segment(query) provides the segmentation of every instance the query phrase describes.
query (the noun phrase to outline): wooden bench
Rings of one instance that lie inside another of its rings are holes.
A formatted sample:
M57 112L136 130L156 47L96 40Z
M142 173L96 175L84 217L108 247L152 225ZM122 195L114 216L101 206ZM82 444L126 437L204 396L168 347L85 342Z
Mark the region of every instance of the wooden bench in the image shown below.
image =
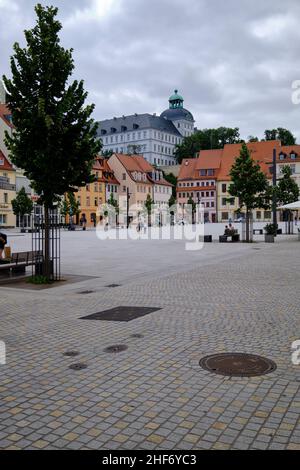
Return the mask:
M0 271L8 273L21 274L25 274L27 266L31 266L39 262L41 262L42 258L42 251L28 251L26 252L21 252L13 253L8 261L0 263Z
M199 241L201 242L208 243L212 243L212 235L205 235L203 236L199 236Z
M231 237L231 242L239 242L240 240L240 235L238 234L238 230L235 230L233 234L231 235L226 235L224 234L219 236L219 242L222 243L226 243L229 237L230 239Z
M254 236L257 231L259 234L259 235L263 235L263 229L253 229L253 234Z

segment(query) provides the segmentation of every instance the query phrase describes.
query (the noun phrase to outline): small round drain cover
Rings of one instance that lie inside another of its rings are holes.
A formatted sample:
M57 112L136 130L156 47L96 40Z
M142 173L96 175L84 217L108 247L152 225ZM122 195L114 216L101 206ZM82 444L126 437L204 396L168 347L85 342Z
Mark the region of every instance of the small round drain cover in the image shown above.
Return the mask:
M143 338L145 337L141 334L137 333L136 334L132 334L131 337L134 338Z
M126 350L129 348L125 345L112 345L114 346L110 346L104 349L105 352L110 353L118 353Z
M73 364L69 366L70 369L75 370L81 370L87 368L87 365L83 363L75 363L77 364Z
M74 357L79 355L80 353L77 351L73 351L69 350L71 351L66 351L66 352L62 354L65 356L70 357Z
M207 356L203 358L199 361L199 365L206 370L220 375L238 377L250 377L264 375L273 372L277 367L274 362L266 358L256 355L241 353L221 353Z

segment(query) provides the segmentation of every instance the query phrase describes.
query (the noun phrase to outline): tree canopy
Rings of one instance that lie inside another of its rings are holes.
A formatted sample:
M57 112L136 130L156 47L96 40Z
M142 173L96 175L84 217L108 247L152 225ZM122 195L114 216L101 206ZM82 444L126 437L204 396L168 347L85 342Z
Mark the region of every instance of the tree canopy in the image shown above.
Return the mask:
M37 19L34 29L25 31L26 47L22 48L18 43L14 43L14 54L11 58L12 79L3 77L8 93L8 105L11 110L15 131L11 136L6 133L6 142L11 154L11 160L17 166L23 169L43 203L49 207L62 195L92 181L91 170L92 163L100 148L100 144L96 134L97 126L91 117L95 105L83 106L88 94L84 90L82 81L68 82L74 68L72 49L66 50L61 46L58 34L62 27L56 18L58 11L55 7L44 7L39 4L35 7Z
M280 128L269 130L265 130L265 140L280 140L283 146L293 145L296 144L296 139L294 135L289 130L279 127Z
M242 142L240 138L239 129L235 128L220 127L216 129L208 129L198 130L193 134L189 136L184 138L181 144L176 145L175 150L175 156L179 164L185 158L195 158L197 154L200 150L217 149L223 148L225 144L229 144L238 143Z
M292 177L292 170L288 165L284 165L282 169L282 176L279 180L276 187L274 189L276 192L276 198L277 204L282 205L288 204L297 201L299 197L299 188L296 182Z
M240 154L236 159L230 171L231 182L228 191L231 196L238 198L240 211L241 210L246 207L246 220L247 224L246 233L246 240L249 241L249 222L250 212L255 208L270 208L270 198L271 196L266 175L261 170L259 164L254 161L246 144L244 143L241 148Z
M27 195L24 187L23 186L17 194L16 198L11 201L12 206L14 214L17 215L24 216L25 214L29 214L32 212L33 208L33 203L31 199Z

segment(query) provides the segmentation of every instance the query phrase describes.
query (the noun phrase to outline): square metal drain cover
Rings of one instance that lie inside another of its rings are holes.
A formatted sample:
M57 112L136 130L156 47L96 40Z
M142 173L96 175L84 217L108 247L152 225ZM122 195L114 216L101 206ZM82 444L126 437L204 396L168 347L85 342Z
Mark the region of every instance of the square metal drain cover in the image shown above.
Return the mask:
M80 318L80 319L93 320L128 322L135 319L157 311L162 309L160 308L152 307L120 306L111 309L99 312Z

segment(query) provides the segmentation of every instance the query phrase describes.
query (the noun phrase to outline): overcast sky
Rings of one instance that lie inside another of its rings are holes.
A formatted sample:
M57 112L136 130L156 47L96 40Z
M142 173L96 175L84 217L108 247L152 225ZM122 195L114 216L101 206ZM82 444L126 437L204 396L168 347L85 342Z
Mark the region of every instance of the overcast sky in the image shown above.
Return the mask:
M125 114L161 112L168 107L168 98L176 87L185 99L184 106L193 113L198 128L225 126L239 127L243 138L251 134L261 137L265 128L285 127L291 130L300 141L300 105L291 104L292 82L300 78L300 0L71 0L50 0L41 4L59 6L59 18L63 25L61 37L63 47L74 47L75 77L84 79L90 100L96 104L95 118L99 120ZM23 30L34 25L34 6L36 2L31 0L0 0L0 71L9 75L9 59L14 41L24 42Z

